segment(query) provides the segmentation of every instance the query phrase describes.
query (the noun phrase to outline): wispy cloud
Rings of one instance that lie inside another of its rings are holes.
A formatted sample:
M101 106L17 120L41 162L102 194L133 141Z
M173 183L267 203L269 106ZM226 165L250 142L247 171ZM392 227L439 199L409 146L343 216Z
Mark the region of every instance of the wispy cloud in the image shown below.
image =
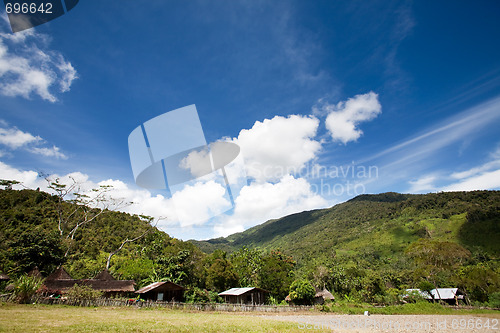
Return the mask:
M65 92L69 90L73 81L77 78L77 73L72 64L64 59L63 55L59 52L49 48L49 39L46 35L38 33L31 29L13 34L7 32L4 15L0 21L0 94L13 97L20 96L28 99L33 95L37 95L43 99L52 102L58 101L53 92L53 87L59 87L59 92Z
M0 121L0 145L4 145L11 150L15 150L22 149L31 153L58 159L66 159L68 158L64 153L60 151L60 148L55 146L49 147L44 147L45 140L38 136L21 130L16 127L8 127L8 124L4 121Z
M395 145L376 154L364 160L369 161L383 158L387 161L386 167L404 164L412 163L416 160L421 161L425 161L425 157L434 154L443 148L451 144L471 137L485 127L500 119L500 97L498 97L446 119L439 124L414 137Z

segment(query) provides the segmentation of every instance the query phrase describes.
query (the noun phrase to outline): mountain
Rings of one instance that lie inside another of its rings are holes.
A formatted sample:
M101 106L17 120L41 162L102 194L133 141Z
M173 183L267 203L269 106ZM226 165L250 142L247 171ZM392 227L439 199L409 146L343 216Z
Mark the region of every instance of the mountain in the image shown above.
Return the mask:
M494 258L499 258L500 251L500 191L474 191L472 192L447 192L418 195L412 194L386 193L371 195L361 195L331 208L301 212L266 222L242 232L223 238L218 238L205 241L190 241L204 251L209 253L219 249L231 252L243 247L267 249L279 248L296 259L299 265L303 265L312 260L321 261L333 256L353 256L369 258L384 258L399 257L410 244L422 238L458 243L474 253L483 253Z

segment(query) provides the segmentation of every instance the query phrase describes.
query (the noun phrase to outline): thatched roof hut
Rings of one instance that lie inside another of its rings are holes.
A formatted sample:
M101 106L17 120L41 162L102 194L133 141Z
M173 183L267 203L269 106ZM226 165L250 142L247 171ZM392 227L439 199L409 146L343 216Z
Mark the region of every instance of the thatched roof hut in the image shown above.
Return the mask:
M315 304L323 304L326 300L332 301L335 299L333 295L325 288L322 289L324 290L317 290L316 295L315 293L315 298L314 300Z
M45 279L47 280L72 280L72 278L62 266L58 268Z
M43 278L43 277L38 267L39 266L35 266L31 271L27 273L28 276L33 277L39 278Z
M135 288L135 281L131 280L117 280L111 276L111 275L106 269L100 273L93 279L73 279L61 266L46 279L43 285L43 292L50 294L64 294L76 284L83 286L88 286L95 290L102 291L106 297L120 295L124 295L131 292L134 292Z

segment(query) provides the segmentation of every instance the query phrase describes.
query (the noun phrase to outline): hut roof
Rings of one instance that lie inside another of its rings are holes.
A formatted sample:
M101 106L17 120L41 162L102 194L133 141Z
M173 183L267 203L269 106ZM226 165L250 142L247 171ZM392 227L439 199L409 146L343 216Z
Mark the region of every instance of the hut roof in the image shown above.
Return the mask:
M4 274L0 274L0 281L5 281L10 280L10 277L9 276Z
M131 280L103 280L89 279L87 280L81 280L80 284L89 286L96 290L99 290L105 292L134 292L135 288L134 289L135 282Z
M109 272L107 269L105 269L96 276L95 275L94 280L98 280L111 281L116 280Z
M239 296L251 291L259 291L268 293L268 291L260 288L254 287L248 287L244 288L232 288L223 292L219 293L219 296Z
M169 281L166 281L162 282L155 282L136 291L134 292L140 294L146 293L157 288L166 284L170 284L174 289L180 290L184 290L185 288L179 285Z
M325 300L334 300L334 296L325 288L323 290L319 291L315 294L315 297L321 297Z
M51 293L65 293L76 284L83 286L88 286L95 290L106 292L132 292L135 290L134 286L135 282L131 280L109 280L111 281L90 279L80 280L69 279L67 280L47 280L44 282L43 291Z
M52 273L47 277L47 280L72 280L72 278L66 271L63 267L59 267Z
M37 266L35 266L31 271L27 273L28 276L33 277L41 278L43 277Z

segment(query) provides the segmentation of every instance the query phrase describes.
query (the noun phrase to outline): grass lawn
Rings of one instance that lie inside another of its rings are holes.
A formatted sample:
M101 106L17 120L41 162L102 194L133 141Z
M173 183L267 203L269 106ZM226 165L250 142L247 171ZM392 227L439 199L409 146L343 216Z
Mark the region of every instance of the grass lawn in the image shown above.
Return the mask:
M0 304L0 332L121 332L219 332L302 332L296 323L275 321L243 314L208 312L194 312L160 309L147 309L120 307L116 308L106 307L93 308L52 305L32 305Z

